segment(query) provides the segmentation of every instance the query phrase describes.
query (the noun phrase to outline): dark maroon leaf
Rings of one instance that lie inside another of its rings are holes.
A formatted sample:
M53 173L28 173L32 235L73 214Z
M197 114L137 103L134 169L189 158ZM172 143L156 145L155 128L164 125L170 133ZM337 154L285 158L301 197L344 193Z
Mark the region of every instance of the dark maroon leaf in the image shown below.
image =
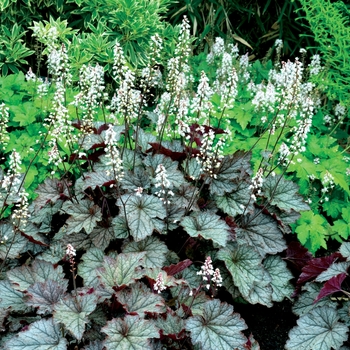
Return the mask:
M182 272L185 269L192 264L192 261L188 259L185 260L180 262L176 264L173 264L169 266L166 266L162 268L168 275L173 276L178 273Z
M321 299L336 292L342 291L341 286L342 283L346 277L346 273L342 273L338 275L333 277L328 281L325 283L317 297L314 301L314 303L318 302Z
M151 150L155 153L162 154L166 156L171 158L174 161L183 161L185 158L186 160L186 153L184 152L176 152L162 146L158 143L149 143L151 147ZM149 152L150 150L146 151Z
M319 274L328 269L328 268L335 260L340 259L342 258L341 254L337 252L325 257L311 259L307 264L307 265L302 268L302 272L298 279L297 284L300 285L317 277Z
M288 247L286 251L286 260L290 261L292 263L300 270L312 259L312 254L304 247L298 242L296 241L292 241L294 242L289 243Z

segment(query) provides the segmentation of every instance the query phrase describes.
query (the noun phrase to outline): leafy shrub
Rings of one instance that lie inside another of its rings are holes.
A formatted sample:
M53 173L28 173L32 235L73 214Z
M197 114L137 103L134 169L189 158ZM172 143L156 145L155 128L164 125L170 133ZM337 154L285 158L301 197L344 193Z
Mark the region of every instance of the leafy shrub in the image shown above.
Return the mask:
M314 86L303 80L303 65L300 61L250 66L247 55L239 56L236 47L218 39L208 57L191 58L189 23L184 19L178 42L162 76L160 69L162 41L159 36L152 36L146 68L132 71L118 42L114 45L112 72L116 88L114 97L109 97L103 80L104 70L99 64L81 67L78 87L73 87L69 56L65 44L49 49L48 68L51 86L28 71L26 84L21 74L2 78L2 87L12 91L11 97L1 107L2 142L9 156L0 176L2 213L0 239L1 279L0 283L1 347L6 349L83 347L87 349L143 348L224 349L258 347L257 341L243 333L247 326L242 318L233 310L232 299L240 298L251 304L271 305L291 296L293 275L286 262L298 262L301 269L312 257L291 239L291 225L302 215L307 220L309 206L303 199L296 184L286 177L293 162L304 155L318 99ZM41 126L34 157L51 174L36 189L37 197L29 204L24 172L33 167L34 161L21 168L21 153L10 149L12 139L22 126L29 131L30 127L18 110L27 100L44 113L33 112L32 122ZM347 327L334 318L335 311L316 309L319 314L329 313L336 325L324 337L324 349L338 348L345 339ZM295 348L300 332L298 328L290 333L289 349ZM192 77L191 62L197 61L209 70L196 72ZM312 330L309 349L315 349L320 334ZM312 221L307 228L312 232Z

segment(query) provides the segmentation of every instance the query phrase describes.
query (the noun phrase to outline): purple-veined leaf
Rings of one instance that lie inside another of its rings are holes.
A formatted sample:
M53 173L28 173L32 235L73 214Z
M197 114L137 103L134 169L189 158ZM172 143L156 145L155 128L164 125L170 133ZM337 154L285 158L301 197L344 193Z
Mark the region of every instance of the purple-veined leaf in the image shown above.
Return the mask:
M268 307L272 307L273 305L272 300L272 296L273 290L271 285L272 279L269 273L265 270L263 270L262 273L263 275L261 281L253 283L250 290L248 295L244 298L251 304L256 304L258 303L264 305Z
M104 253L101 249L97 248L90 248L82 257L82 262L78 266L78 275L83 278L85 286L96 287L101 283L98 277L97 269L103 266Z
M128 196L130 195L123 196L125 207L122 204L120 199L117 203L124 215L124 210L127 219L130 230L131 235L134 237L135 241L139 241L151 235L155 227L155 217L162 219L166 216L166 211L165 207L161 201L157 197L145 194L140 197L138 196Z
M121 187L130 191L133 192L140 187L144 189L142 190L147 190L150 186L150 179L148 174L144 169L140 167L136 167L132 172L130 171L127 172L121 181Z
M335 308L325 306L321 306L314 309L302 316L297 321L297 325L289 333L289 337L285 348L288 350L320 350L339 349L345 340L347 340L348 327L339 321L339 317Z
M237 215L243 214L243 212L249 212L253 210L253 206L252 201L250 201L251 190L249 188L249 184L245 182L241 181L240 183L234 185L233 191L229 193L226 193L222 196L215 196L215 200L218 207L227 214L233 217Z
M60 230L55 236L55 240L59 240L66 250L67 245L70 244L77 250L86 250L92 247L93 245L90 236L83 231L85 230L83 230L78 233L73 234L69 235L66 234L66 228L64 225Z
M342 283L345 279L347 275L346 273L341 273L341 274L334 276L327 281L324 285L320 291L320 292L314 302L316 303L317 302L321 299L336 292L338 292L342 290L341 285Z
M124 168L125 171L130 170L132 170L134 166L137 167L141 166L143 165L143 161L139 153L137 151L135 156L135 151L127 148L124 148L123 151L123 160L122 164ZM134 155L135 157L135 166L134 163Z
M70 215L66 222L65 233L68 235L72 233L79 233L84 228L87 234L91 233L93 229L96 225L96 222L102 220L101 208L89 200L80 200L79 203L65 202L62 207L61 211Z
M251 174L250 156L244 156L238 152L231 156L226 156L222 161L219 168L214 171L216 178L211 178L206 181L210 184L209 190L212 195L222 196L226 193L230 193L234 190L236 185L234 181L242 181L244 177Z
M267 253L272 255L282 251L287 247L283 237L282 233L274 219L256 210L253 214L244 216L242 219L242 223L241 228L236 228L236 235L238 244L246 243L250 246L254 247L261 255L263 258Z
M82 295L80 293L76 296L68 295L58 303L55 307L54 319L63 324L71 332L73 336L79 340L81 340L85 330L85 325L89 322L88 315L92 313L96 309L97 296L94 294L89 294L87 293Z
M10 311L9 309L5 309L1 307L0 308L0 332L5 332L6 330L4 323L5 319L7 319L10 313ZM0 306L1 304L1 297L0 299ZM0 347L1 345L1 340L0 342Z
M56 303L64 297L68 284L68 280L64 280L65 283L59 283L50 279L45 282L37 282L28 288L28 289L26 294L30 297L25 301L27 305L37 308L37 313L39 314L52 313L54 306L55 308ZM65 286L62 285L65 284Z
M190 216L184 217L180 224L184 227L185 231L192 237L196 237L200 236L207 240L211 240L221 246L225 246L229 235L229 228L225 222L226 221L221 220L219 216L211 212L199 212Z
M155 313L163 313L166 311L165 302L163 298L158 294L153 293L144 283L140 282L136 282L129 287L124 289L120 291L115 294L118 300L124 307L128 313L136 313L142 318L146 312Z
M154 155L150 155L146 157L144 163L146 166L151 168L151 174L153 177L157 168L161 163L165 167L167 175L167 179L170 181L171 185L177 188L185 182L183 174L178 169L178 162L172 160L172 159L161 154L156 154Z
M96 189L97 186L101 187L104 186L108 186L110 183L115 181L113 174L111 174L107 175L107 172L103 170L99 170L101 171L97 171L84 173L84 178L80 178L76 181L75 186L75 191L78 192L83 192L88 188Z
M67 350L67 340L63 338L61 333L60 326L51 318L49 319L43 319L35 322L28 326L28 330L19 333L15 336L5 343L5 349L8 350Z
M289 298L290 299L294 289L290 281L293 277L292 273L288 270L287 265L280 257L276 255L277 256L269 256L265 259L263 263L265 268L270 275L272 279L271 283L272 289L272 300L280 302L285 298Z
M162 267L166 259L165 256L167 254L168 250L167 246L155 236L151 236L137 242L133 241L134 242L127 242L122 248L122 253L131 253L144 252L146 253L143 259L143 266L151 268L158 268Z
M128 315L122 318L113 319L107 323L107 325L100 330L108 336L103 343L107 350L131 350L129 349L138 350L152 350L153 348L150 341L153 338L158 338L160 337L158 328L150 321L142 319L138 316L132 316Z
M234 299L241 296L241 294L239 291L239 290L235 284L234 284L232 276L226 268L220 268L221 275L222 279L222 286L226 288L227 291L231 294L233 299Z
M261 262L262 258L258 252L252 247L245 245L239 245L235 243L233 244L228 244L226 248L220 249L218 253L217 258L224 261L228 270L231 274L234 282L245 299L252 303L250 293L256 293L258 292L253 290L259 286L264 286L265 284L264 277L266 277L264 268ZM256 294L254 294L254 300L256 303ZM261 300L264 304L265 297Z
M36 212L47 204L50 203L54 204L58 199L63 199L70 196L67 185L71 185L67 181L59 180L55 178L51 179L52 178L46 178L43 184L39 185L35 192L39 195L34 201L34 207Z
M57 264L65 255L66 245L64 248L63 245L59 242L52 242L49 247L48 249L47 249L41 254L37 256L37 259L43 260L48 262L52 264Z
M263 183L262 189L265 197L270 201L270 204L275 205L279 208L288 212L292 210L292 209L296 211L310 210L310 208L306 202L304 201L302 196L298 193L299 189L298 185L291 181L287 180L280 176L268 176Z
M119 239L127 238L129 235L129 229L126 220L125 216L117 216L112 219L112 225L114 232L114 238Z
M22 311L26 309L27 307L23 300L23 294L20 292L14 289L11 284L8 280L3 280L1 281L0 282L0 309L7 309L9 308L16 311Z
M83 350L103 350L103 345L102 341L96 341L98 340L94 341L93 341L88 345L83 348Z
M113 226L109 226L105 227L101 226L96 226L92 231L89 236L93 243L95 247L96 247L103 250L107 248L110 242L110 241L114 239L115 234Z
M141 252L137 253L118 254L116 259L109 257L105 257L101 268L98 269L98 274L100 278L102 283L111 290L114 286L118 286L128 285L132 283L137 279L142 278L142 273L135 269L142 264L141 261L147 253Z
M150 147L149 144L151 142L155 142L156 140L156 136L152 135L151 133L147 133L141 128L139 128L138 131L138 146L140 146L143 152L146 152L149 147ZM136 137L136 133L135 132L135 136L134 139ZM145 112L148 113L152 113L150 112Z
M304 315L311 311L313 309L319 306L328 306L333 307L336 305L328 298L324 298L319 300L317 304L313 303L319 294L321 289L322 285L318 283L313 283L309 282L304 286L302 288L303 293L302 293L297 301L293 306L292 310L295 314L299 316Z
M33 285L36 282L44 282L50 279L59 283L65 289L67 281L64 279L64 275L62 266L57 266L56 268L50 263L42 260L36 259L31 266L24 265L16 268L7 272L7 275L12 284L14 288L18 290L23 291L27 290L29 286Z
M193 180L199 179L201 174L202 174L202 167L200 163L198 162L196 158L191 158L190 160L186 159L184 160L182 165L185 170L187 175Z
M256 340L254 338L252 334L250 334L250 335L247 342L244 346L244 349L249 350L261 350L260 347L260 346Z
M184 337L185 337L185 323L183 319L178 316L171 310L167 310L167 313L164 315L159 315L159 316L155 321L156 326L160 329L161 334L166 336L174 340L180 339Z
M37 226L30 222L28 222L24 225L20 225L19 232L22 236L26 238L29 242L38 245L48 247L48 241L46 237L39 233L41 231L40 230Z
M19 234L15 233L11 224L2 222L0 225L0 240L4 241L0 245L0 260L9 259L13 259L18 257L20 253L24 251L28 242L26 238Z
M243 347L247 340L242 331L247 328L245 323L238 313L233 313L233 307L226 303L220 303L220 300L215 299L204 304L203 316L193 316L186 320L186 330L191 332L191 337L193 344L201 346L202 349L211 349L230 350Z

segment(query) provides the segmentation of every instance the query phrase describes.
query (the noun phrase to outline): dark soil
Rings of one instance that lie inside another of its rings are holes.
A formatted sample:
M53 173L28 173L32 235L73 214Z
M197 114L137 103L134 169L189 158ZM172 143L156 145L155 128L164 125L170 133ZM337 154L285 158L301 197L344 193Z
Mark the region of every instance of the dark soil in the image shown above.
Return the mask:
M248 327L245 335L253 334L254 337L259 343L261 350L283 350L288 338L288 333L296 324L297 317L291 312L292 304L288 299L280 303L277 303L271 308L266 307L258 304L257 305L245 304L235 304L234 311L239 313L246 323Z

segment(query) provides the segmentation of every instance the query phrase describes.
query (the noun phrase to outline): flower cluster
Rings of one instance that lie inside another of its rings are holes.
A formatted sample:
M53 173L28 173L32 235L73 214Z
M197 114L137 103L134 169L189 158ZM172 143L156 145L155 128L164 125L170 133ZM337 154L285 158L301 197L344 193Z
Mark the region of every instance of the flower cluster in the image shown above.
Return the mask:
M108 166L111 166L111 169L108 169L106 173L109 177L112 173L116 182L121 181L124 176L124 172L122 162L119 151L116 146L117 142L116 136L117 136L112 125L109 126L105 133L105 147L106 157L110 159L107 163ZM113 187L113 185L110 186Z
M82 125L83 131L87 133L91 133L94 126L94 119L98 112L98 108L102 105L103 101L107 99L108 95L104 92L105 88L104 79L104 72L103 67L96 64L96 66L86 65L83 66L80 71L80 79L79 83L80 89L80 93L75 96L75 100L73 103L76 107L80 107L82 110Z
M162 291L166 289L166 285L165 287L164 282L162 274L163 273L159 273L157 277L156 281L153 287L154 290L158 292L159 295Z
M252 179L252 183L249 187L252 191L251 197L255 202L256 200L256 194L259 195L261 195L261 190L263 183L264 179L263 178L263 168L260 168L256 174Z
M155 180L156 181L155 186L156 188L160 187L159 191L155 192L156 195L162 200L164 204L168 204L170 203L169 198L168 196L172 196L175 194L169 189L171 188L171 184L168 178L166 169L163 164L159 164L156 169L156 173Z
M217 267L214 271L211 258L212 257L208 256L205 261L203 265L201 266L201 270L197 272L197 275L201 275L204 282L205 282L207 290L208 289L210 289L210 283L214 283L216 287L221 287L222 285L222 278L220 272L220 271Z
M216 178L217 176L213 171L220 166L222 158L224 157L223 152L223 148L226 138L229 134L228 130L221 136L215 144L215 133L213 129L202 125L197 128L197 130L202 136L202 140L200 148L199 153L196 158L197 162L201 165L201 171L207 174L211 177Z
M8 134L7 129L9 118L9 108L3 103L1 103L0 106L0 144L3 150L5 149L10 139Z
M209 84L209 80L204 71L202 71L200 81L198 85L197 92L196 96L193 98L191 108L192 113L197 113L198 117L207 117L207 116L209 112L212 107L210 100L213 94L213 92Z
M68 257L70 263L73 264L74 264L74 259L76 255L76 251L72 245L71 244L67 244L66 252L66 256Z

